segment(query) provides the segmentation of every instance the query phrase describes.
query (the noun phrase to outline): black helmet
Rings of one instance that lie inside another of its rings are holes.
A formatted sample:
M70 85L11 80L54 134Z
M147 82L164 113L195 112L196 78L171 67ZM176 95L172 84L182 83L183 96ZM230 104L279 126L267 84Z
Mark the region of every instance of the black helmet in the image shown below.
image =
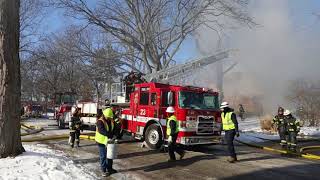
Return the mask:
M105 106L110 106L110 100L109 99L105 99Z
M284 108L280 107L278 109L278 114L283 114L284 112Z

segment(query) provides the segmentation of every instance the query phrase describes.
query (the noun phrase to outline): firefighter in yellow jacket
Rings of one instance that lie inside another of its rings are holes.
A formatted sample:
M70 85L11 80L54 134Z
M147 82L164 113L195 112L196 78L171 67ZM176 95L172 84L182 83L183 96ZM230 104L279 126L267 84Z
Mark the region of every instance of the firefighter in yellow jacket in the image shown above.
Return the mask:
M221 111L222 111L221 115L222 123L222 130L225 131L225 139L227 143L230 157L228 160L228 162L233 163L237 161L237 156L235 152L233 141L234 141L235 136L239 137L238 123L237 121L236 114L232 111L234 110L230 108L228 103L227 102L223 102L220 107Z
M179 125L176 116L174 115L174 111L175 112L173 107L169 107L166 109L167 115L168 113L167 126L167 130L166 130L168 138L168 151L170 158L168 161L168 162L172 162L176 160L175 153L176 152L180 155L180 159L182 159L183 158L185 154L184 150L177 146L176 142L179 130Z
M103 115L97 119L96 128L95 140L97 143L99 148L100 162L102 172L102 176L105 177L117 172L116 170L112 168L113 164L113 160L111 159L107 159L107 144L111 142L109 141L114 141L114 122L113 118L114 116L113 112L111 108L108 108L103 111Z

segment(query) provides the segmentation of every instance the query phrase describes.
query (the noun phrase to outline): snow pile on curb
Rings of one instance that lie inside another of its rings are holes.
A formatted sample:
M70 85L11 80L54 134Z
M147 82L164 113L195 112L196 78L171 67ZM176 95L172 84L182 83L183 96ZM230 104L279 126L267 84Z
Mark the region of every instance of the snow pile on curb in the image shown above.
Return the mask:
M28 179L36 180L40 179L53 180L59 179L60 180L70 180L75 179L79 180L96 179L97 177L82 166L75 165L71 159L68 159L64 153L50 149L45 145L24 145L26 152L21 155L14 158L10 158L0 159L0 180L9 180L13 179L22 180L30 180Z
M239 137L236 138L237 140L248 143L256 143L263 142L266 141L259 138L252 136L249 135L245 133L241 133Z
M312 136L320 136L320 127L301 127L301 129L299 133L299 134L303 135Z
M238 120L239 124L239 130L242 132L251 133L249 132L256 133L259 135L265 134L267 133L261 130L259 117L251 117L244 120L245 121ZM301 129L299 133L299 135L314 136L320 136L320 127L301 127ZM272 137L274 135L278 135L276 134L269 134L269 136L268 138ZM265 138L264 136L263 138Z
M243 121L239 120L238 119L239 126L239 130L243 132L262 132L260 125L260 121L258 117L250 117L252 118L248 118Z

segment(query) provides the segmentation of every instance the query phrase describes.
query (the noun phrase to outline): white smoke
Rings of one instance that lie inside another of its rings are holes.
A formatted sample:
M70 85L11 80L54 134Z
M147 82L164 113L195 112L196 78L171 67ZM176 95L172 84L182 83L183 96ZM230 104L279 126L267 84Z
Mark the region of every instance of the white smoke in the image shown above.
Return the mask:
M305 78L320 79L320 57L319 59L320 36L313 29L300 31L296 30L298 25L294 15L290 8L289 0L261 0L250 3L250 11L255 20L259 25L253 29L243 28L228 32L227 36L223 36L223 48L230 49L236 48L240 51L231 59L239 64L228 74L224 78L224 87L226 95L231 95L237 92L240 94L255 93L263 96L263 105L267 111L275 110L278 105L288 106L285 98L289 81L299 78ZM206 28L202 28L199 32L201 41L200 48L207 52L213 51L207 48L212 48L216 46L217 38L216 32L211 31ZM237 81L229 76L237 76ZM310 17L304 18L313 18L310 10Z

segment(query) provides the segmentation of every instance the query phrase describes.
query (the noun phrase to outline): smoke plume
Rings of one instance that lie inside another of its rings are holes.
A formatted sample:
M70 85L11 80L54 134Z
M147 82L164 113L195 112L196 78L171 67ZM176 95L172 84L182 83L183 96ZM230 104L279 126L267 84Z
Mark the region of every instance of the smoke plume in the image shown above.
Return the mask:
M251 14L259 25L251 29L246 27L242 27L235 30L231 30L222 35L222 42L221 49L237 49L238 51L230 58L224 61L224 69L234 62L238 62L237 66L224 75L224 89L225 97L237 94L244 95L260 96L265 112L274 112L279 105L289 108L292 108L285 99L290 81L300 78L308 79L319 80L320 76L320 57L319 59L320 36L316 33L319 29L318 23L306 29L301 27L305 26L303 19L315 19L312 14L312 11L307 9L298 9L310 15L299 17L290 9L292 1L286 0L263 0L259 1L252 1L249 8ZM204 27L199 30L198 45L201 51L209 53L217 50L217 33ZM214 72L211 66L203 71L198 78L215 77Z

